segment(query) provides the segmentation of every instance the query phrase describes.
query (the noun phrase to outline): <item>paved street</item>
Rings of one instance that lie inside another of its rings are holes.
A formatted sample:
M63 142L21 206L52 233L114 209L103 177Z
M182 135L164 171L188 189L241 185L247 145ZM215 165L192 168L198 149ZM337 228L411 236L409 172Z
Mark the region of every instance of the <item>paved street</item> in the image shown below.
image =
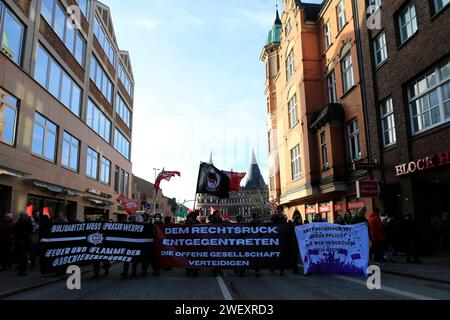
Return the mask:
M252 271L247 272L247 277L243 278L236 275L231 271L226 271L222 277L215 278L209 271L201 272L199 278L187 278L182 270L165 271L162 276L157 278L151 276L131 278L123 280L119 277L121 266L114 266L111 271L111 275L97 280L92 279L92 274L88 273L82 276L82 290L69 292L64 281L58 282L38 289L25 292L6 298L13 300L96 300L100 299L115 300L228 300L323 300L333 299L346 300L365 300L370 299L383 300L450 299L450 285L384 274L382 276L382 290L371 291L367 289L364 278L322 277L318 276L306 277L287 272L284 278L266 271L261 278L255 278Z

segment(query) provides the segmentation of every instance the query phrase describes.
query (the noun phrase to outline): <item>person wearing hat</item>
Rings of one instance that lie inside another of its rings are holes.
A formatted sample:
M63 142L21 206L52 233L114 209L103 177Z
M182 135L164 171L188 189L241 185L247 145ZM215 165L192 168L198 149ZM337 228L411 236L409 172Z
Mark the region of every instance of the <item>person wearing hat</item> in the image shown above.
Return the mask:
M12 267L12 259L13 237L13 215L10 213L8 213L3 216L2 222L0 225L0 267L1 267L0 271L4 271Z

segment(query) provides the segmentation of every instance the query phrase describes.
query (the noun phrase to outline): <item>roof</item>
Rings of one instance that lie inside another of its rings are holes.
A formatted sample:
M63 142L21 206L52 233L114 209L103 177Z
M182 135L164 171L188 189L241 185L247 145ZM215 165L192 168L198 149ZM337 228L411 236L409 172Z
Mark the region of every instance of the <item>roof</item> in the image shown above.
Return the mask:
M252 162L249 170L247 174L247 181L245 185L244 189L248 190L257 189L261 189L267 187L267 186L262 176L254 151L252 157Z
M276 18L274 22L274 24L271 30L269 31L267 39L266 46L268 46L272 44L277 44L281 43L282 23L279 15L278 8L276 11Z
M321 1L323 2L319 4L313 3L305 3L300 0L296 0L297 5L304 10L305 16L305 20L308 21L312 21L316 22L318 20L319 14L325 1Z

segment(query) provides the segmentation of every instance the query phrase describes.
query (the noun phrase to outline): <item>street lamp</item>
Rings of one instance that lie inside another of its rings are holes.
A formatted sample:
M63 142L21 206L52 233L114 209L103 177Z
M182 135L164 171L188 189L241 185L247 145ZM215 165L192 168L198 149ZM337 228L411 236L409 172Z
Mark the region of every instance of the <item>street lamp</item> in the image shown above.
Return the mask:
M161 169L153 168L153 169L155 173L155 183L158 175L158 172L162 170Z

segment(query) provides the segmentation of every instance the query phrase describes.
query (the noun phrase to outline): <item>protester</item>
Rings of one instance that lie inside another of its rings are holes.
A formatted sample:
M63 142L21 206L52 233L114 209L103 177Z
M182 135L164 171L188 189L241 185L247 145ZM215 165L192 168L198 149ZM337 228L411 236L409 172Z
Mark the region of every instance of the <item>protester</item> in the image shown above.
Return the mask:
M252 219L249 224L249 225L254 226L258 226L261 222L257 213L252 213ZM261 276L260 270L259 269L255 269L255 277L257 277L257 278Z
M14 236L14 232L13 215L10 213L8 213L3 216L3 220L0 226L0 267L1 267L0 271L5 271L12 267L12 253Z
M154 245L152 252L153 253L152 258L153 276L158 277L161 275L161 267L158 265L156 257L156 248ZM154 226L163 224L162 215L160 214L155 214L155 219ZM143 273L146 274L148 266L149 265L144 263L143 266Z
M390 262L391 262L391 260L392 256L396 255L396 246L395 239L397 235L395 229L395 219L388 214L386 214L384 220L382 219L385 238L383 248L384 246L385 254L385 259Z
M292 265L294 274L299 274L300 250L296 235L295 228L303 224L303 219L301 213L297 210L296 210L293 215L293 225L292 248Z
M34 215L33 213L33 218L30 219L33 227L31 239L30 252L29 251L30 259L30 268L35 268L36 264L36 260L38 255L39 237L39 213L35 213Z
M276 214L272 216L271 221L275 224L286 224L287 222L286 216L284 214L284 208L283 206L279 206L278 205ZM284 269L280 269L280 276L285 276L285 274ZM275 269L271 269L271 273L274 273Z
M237 274L238 274L242 277L245 277L245 272L247 271L243 268L241 269L235 269L234 273ZM242 215L238 215L236 218L237 225L238 224L242 224L244 223L244 219Z
M335 218L335 222L334 223L338 225L346 225L346 223L344 219L341 215L337 214L336 214Z
M344 221L346 225L351 225L352 223L352 214L351 212L347 210L347 211L344 216Z
M374 258L374 262L379 263L383 261L384 255L383 243L385 238L384 236L383 225L379 212L379 208L374 208L374 209L368 220L369 223L370 237L372 241L372 251Z
M195 214L193 213L192 213L188 215L186 221L186 225L194 225L199 224ZM198 277L199 273L198 269L187 268L186 271L186 275L189 277Z
M100 276L100 266L101 262L99 261L95 261L93 264L94 274L93 278L97 280ZM108 276L109 275L109 271L111 267L111 263L108 261L103 261L104 275L104 276ZM103 216L104 217L100 217L96 222L104 223L106 222L106 218Z
M421 263L419 256L417 245L419 238L419 234L417 225L413 218L414 217L410 214L405 217L403 228L404 233L407 257L407 263L414 263L418 264Z
M172 217L168 216L164 218L164 224L168 224L167 225L172 223Z
M361 208L357 214L352 218L351 223L353 225L357 224L364 223L368 224L368 221L366 217L367 212L367 208L365 207L363 208Z
M323 222L321 214L317 214L314 216L313 223L321 223Z
M26 276L27 267L28 263L28 254L30 249L31 241L31 236L33 232L33 227L29 218L26 213L21 213L18 221L14 226L14 245L18 266L18 270L19 276Z
M302 224L309 224L310 223L309 220L304 220L304 223Z

